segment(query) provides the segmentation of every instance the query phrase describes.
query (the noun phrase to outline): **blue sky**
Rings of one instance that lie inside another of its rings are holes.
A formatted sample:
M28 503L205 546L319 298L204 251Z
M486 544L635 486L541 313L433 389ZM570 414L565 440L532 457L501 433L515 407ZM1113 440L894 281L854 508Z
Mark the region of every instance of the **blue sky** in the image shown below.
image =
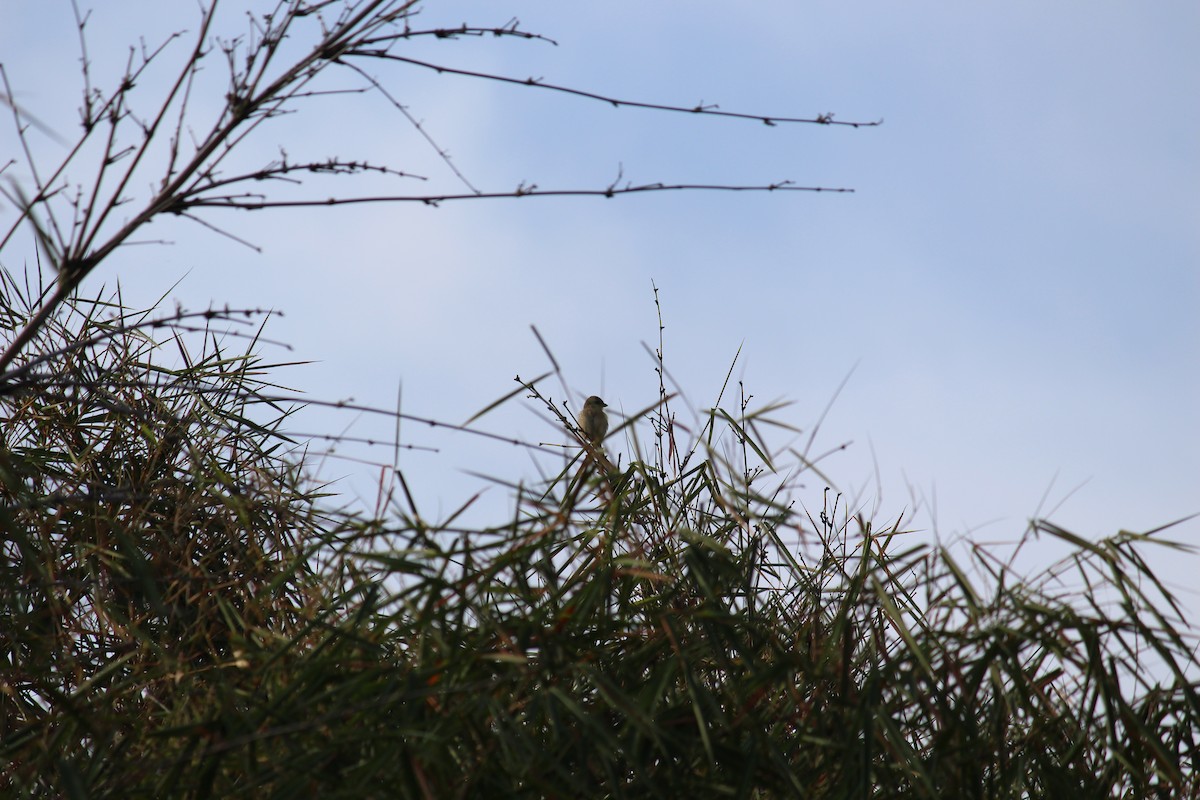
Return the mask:
M549 199L212 214L209 219L262 247L261 255L194 226L163 220L148 235L174 244L125 248L87 281L85 291L120 280L128 296L146 300L171 288L184 305L244 304L285 310L269 331L312 365L288 369L281 380L316 397L390 406L402 382L405 412L459 422L547 366L529 325L536 325L580 394L601 393L614 409L639 410L655 398L657 378L642 345L658 336L651 280L662 290L668 368L696 407L710 405L739 346L737 377L758 400L792 399L784 418L808 433L848 372L852 376L821 426L815 450L854 442L824 466L839 488L884 522L915 511L910 527L983 541L1013 540L1038 510L1086 537L1149 528L1200 511L1200 53L1200 7L1193 3L756 3L731 14L727 2L577 4L493 1L425 4L425 23L503 25L513 17L559 44L487 39L423 43L412 52L458 66L563 84L628 99L784 116L833 112L838 120L885 120L878 128L778 126L637 110L398 66L368 65L481 189L604 187L621 171L631 182L796 183L856 189L854 194L655 194L617 199ZM428 176L420 190L459 191L462 186L396 110L369 95L313 101L301 114L247 141L247 155L365 157ZM58 129L73 134L79 97L78 54L68 2L9 0L0 32L0 55L21 104ZM431 517L455 507L480 486L467 470L534 480L538 472L520 449L409 426L403 440L441 450L404 452L401 464ZM110 83L135 36L194 26L193 5L110 0L95 6L88 33L96 83ZM561 440L537 415L516 404L483 420L487 429L535 441ZM312 414L306 427L388 436L387 422ZM372 469L338 458L324 468L352 492L371 481ZM1164 564L1194 606L1194 560ZM20 157L10 127L0 132L0 161ZM1200 521L1176 527L1174 537L1200 543ZM0 258L18 270L30 256L14 244ZM243 32L238 3L228 4L225 31ZM810 476L799 499L818 504L822 483ZM40 138L39 153L49 164L62 149ZM197 100L201 113L221 98Z

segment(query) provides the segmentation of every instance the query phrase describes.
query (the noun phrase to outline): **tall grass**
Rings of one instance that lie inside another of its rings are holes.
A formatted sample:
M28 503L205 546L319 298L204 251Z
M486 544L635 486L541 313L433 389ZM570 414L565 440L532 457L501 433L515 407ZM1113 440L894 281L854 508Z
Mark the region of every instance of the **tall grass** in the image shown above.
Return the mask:
M1123 797L1193 797L1200 716L1194 631L1143 560L1160 535L1124 533L1093 542L1041 520L1024 535L1063 539L1072 553L1039 575L1019 575L1009 555L989 548L925 546L901 527L848 515L835 491L803 490L795 476L818 474L810 459L771 447L774 407L756 410L740 397L722 401L686 429L659 365L660 401L611 435L628 438L635 456L622 466L579 439L579 456L535 485L513 481L513 514L490 527L464 530L406 515L401 474L386 517L339 508L306 470L303 443L289 441L279 428L290 412L257 350L257 312L152 316L123 309L117 296L67 304L0 381L0 791L11 797ZM18 331L40 291L4 275L3 330ZM517 393L559 420L571 442L570 417L539 381Z

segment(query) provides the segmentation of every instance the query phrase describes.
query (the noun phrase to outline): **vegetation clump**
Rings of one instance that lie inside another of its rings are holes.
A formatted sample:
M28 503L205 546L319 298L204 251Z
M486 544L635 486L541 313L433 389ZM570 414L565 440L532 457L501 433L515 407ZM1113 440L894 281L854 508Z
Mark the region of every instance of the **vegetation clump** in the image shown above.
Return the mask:
M718 402L692 434L675 417L679 400L660 383L660 403L618 426L638 457L619 467L582 437L559 473L515 490L513 518L491 527L466 530L401 511L406 486L398 470L388 487L398 496L382 516L337 507L307 471L303 451L280 427L290 414L257 351L257 327L246 327L244 349L227 347L255 311L154 316L122 309L118 298L67 304L5 377L2 402L0 642L0 777L6 797L167 797L730 796L739 797L1161 797L1193 795L1199 719L1193 633L1140 554L1158 538L1124 532L1094 543L1039 520L1026 533L1065 539L1074 552L1041 574L1022 577L996 550L912 544L899 522L883 527L846 512L833 490L822 490L811 513L795 475L821 475L803 454L789 479L766 436L774 409ZM6 275L5 331L18 329L25 289ZM572 431L570 417L531 381L519 391Z

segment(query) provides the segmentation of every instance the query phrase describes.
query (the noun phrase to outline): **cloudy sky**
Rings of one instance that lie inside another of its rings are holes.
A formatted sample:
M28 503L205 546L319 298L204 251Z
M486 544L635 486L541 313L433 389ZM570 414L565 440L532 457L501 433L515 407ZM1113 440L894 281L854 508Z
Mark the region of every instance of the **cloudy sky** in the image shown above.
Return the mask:
M602 188L614 181L758 184L776 182L855 189L853 194L658 193L614 199L530 199L247 213L214 210L206 219L262 248L261 254L199 227L163 220L143 237L172 243L122 249L86 282L85 292L120 280L128 297L145 302L169 290L188 308L229 303L282 309L268 331L295 348L269 357L316 362L284 371L279 380L315 397L391 407L402 384L404 411L457 423L549 366L529 326L537 326L578 395L601 393L616 411L641 409L657 396L655 368L642 345L658 337L652 282L661 290L668 369L694 407L710 406L739 347L734 375L758 401L793 400L781 416L808 435L846 378L816 437L815 452L853 442L823 465L839 488L882 523L911 514L911 527L946 537L1012 541L1038 512L1089 538L1157 526L1200 511L1200 11L1195 2L799 3L670 3L489 2L426 2L421 25L504 25L512 19L558 43L489 38L417 43L406 53L469 69L558 83L626 99L755 113L884 123L872 128L757 123L632 109L399 65L365 64L480 190ZM392 181L389 192L462 191L463 185L395 108L375 93L317 99L245 143L247 163L273 157L282 145L292 158L366 158L428 177L425 183ZM0 55L18 102L68 139L78 130L79 49L67 0L5 0ZM522 449L408 425L403 441L439 450L402 452L400 463L430 518L451 510L482 485L469 472L535 480L538 472ZM195 29L194 3L95 2L87 31L93 83L110 86L139 35L154 44L172 29ZM533 441L563 440L539 415L516 403L483 419L480 427ZM390 422L344 414L302 418L308 429L390 436ZM326 461L325 473L355 494L372 480L373 468L340 458ZM0 132L0 162L17 159L4 175L21 181L29 173L9 125ZM229 2L219 28L229 36L245 32L244 3ZM51 139L34 136L38 156L48 165L65 151ZM0 257L10 270L33 260L14 243ZM823 482L810 475L798 499L818 505ZM221 103L217 91L195 99L198 121ZM1200 521L1175 527L1174 537L1200 543ZM1193 568L1163 562L1184 592ZM390 451L341 452L386 462ZM347 73L329 88L363 86ZM148 101L165 71L144 82Z

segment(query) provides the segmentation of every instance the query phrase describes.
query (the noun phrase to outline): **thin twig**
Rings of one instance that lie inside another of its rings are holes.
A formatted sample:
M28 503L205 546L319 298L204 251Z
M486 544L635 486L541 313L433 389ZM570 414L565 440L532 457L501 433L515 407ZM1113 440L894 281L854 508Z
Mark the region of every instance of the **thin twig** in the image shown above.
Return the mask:
M529 78L521 79L490 73L459 69L389 53L385 51L363 50L350 50L343 55L377 58L411 64L441 73L458 75L536 88L573 95L609 104L615 107L627 107L759 121L769 126L773 126L779 123L800 123L843 126L856 128L880 126L884 121L836 121L832 113L819 114L815 117L789 117L722 111L716 106L700 104L690 107L632 101L560 85L547 83L540 79Z

